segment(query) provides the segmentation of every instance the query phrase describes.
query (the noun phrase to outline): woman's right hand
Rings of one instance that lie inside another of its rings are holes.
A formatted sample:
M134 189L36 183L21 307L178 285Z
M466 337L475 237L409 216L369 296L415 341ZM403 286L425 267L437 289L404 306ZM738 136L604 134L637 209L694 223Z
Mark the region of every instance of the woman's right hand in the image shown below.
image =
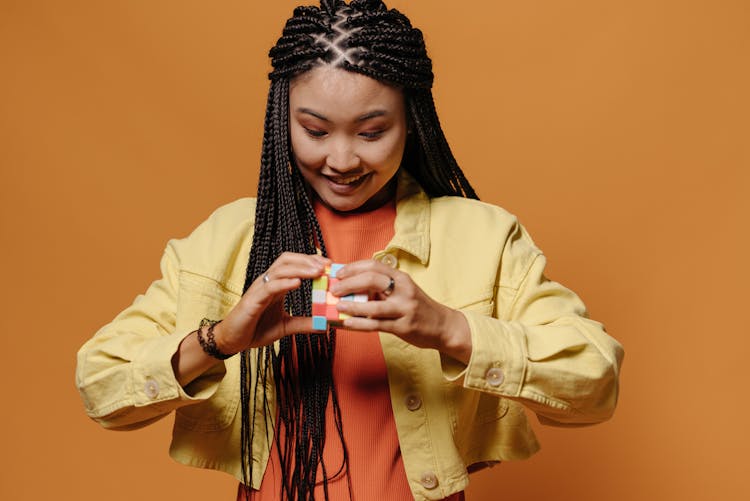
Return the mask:
M331 260L318 255L309 255L286 252L279 256L263 275L259 276L246 291L238 303L220 323L216 325L213 332L217 347L221 353L232 354L250 348L266 346L287 335L312 331L312 318L291 316L283 310L285 293L300 287L303 279L313 279L323 275L326 266L331 264ZM269 277L266 282L264 276Z

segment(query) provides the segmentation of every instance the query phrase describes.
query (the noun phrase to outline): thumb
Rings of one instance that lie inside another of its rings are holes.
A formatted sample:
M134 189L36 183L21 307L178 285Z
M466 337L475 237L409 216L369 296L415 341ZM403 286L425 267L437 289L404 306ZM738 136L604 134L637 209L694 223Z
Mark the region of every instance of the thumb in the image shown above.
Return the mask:
M312 332L319 333L323 333L327 331L313 330L313 326L312 317L292 316L286 319L285 329L287 334L308 333Z

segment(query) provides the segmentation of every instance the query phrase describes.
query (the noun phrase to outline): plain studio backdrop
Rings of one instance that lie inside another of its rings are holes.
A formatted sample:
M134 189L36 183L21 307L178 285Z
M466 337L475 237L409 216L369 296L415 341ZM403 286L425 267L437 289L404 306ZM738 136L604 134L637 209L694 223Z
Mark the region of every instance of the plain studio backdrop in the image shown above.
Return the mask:
M403 10L424 33L436 72L435 96L442 123L459 162L483 199L516 213L549 258L548 275L579 293L591 311L626 348L619 407L612 421L590 428L550 428L531 418L544 449L529 461L504 464L472 476L468 500L750 500L748 484L748 338L750 114L750 6L746 0L479 1L393 0L389 5ZM180 466L167 457L172 416L146 429L127 433L105 431L86 417L74 384L75 353L82 343L158 278L160 254L169 238L185 236L217 206L255 193L269 65L267 57L296 1L0 0L0 138L3 326L0 352L4 393L0 423L0 498L4 500L232 500L237 484L227 475Z

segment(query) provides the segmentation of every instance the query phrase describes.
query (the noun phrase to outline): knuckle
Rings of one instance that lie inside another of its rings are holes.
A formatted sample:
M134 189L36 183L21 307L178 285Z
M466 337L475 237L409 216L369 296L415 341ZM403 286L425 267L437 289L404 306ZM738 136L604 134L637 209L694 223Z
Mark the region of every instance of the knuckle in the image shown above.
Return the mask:
M282 252L278 259L278 260L283 261L288 261L292 256L294 254L289 251L285 251L283 252Z
M415 317L411 315L404 319L406 327L406 331L411 333L417 331L419 325Z

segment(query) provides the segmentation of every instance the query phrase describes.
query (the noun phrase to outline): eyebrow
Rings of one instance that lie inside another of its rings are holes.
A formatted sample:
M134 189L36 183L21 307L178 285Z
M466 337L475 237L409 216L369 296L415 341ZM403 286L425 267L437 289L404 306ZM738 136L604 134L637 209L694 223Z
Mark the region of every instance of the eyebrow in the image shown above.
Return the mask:
M375 110L365 114L361 116L356 119L357 122L361 122L377 117L386 115L389 113L385 110ZM310 115L315 117L323 121L328 122L332 122L327 117L308 108L303 107L296 110L297 112Z

